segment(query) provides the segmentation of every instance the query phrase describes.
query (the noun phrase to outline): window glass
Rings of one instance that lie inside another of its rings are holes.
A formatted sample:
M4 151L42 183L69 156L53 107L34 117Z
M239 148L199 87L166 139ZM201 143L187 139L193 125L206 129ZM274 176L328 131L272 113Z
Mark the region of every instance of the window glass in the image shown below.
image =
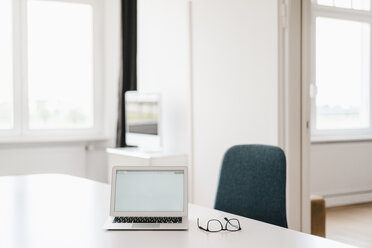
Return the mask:
M371 0L352 0L352 8L358 10L370 10L371 8Z
M332 0L318 0L317 3L317 4L321 5L330 6L334 6L334 1Z
M12 42L13 44L12 33L12 0L0 0L0 31L1 35L0 42L0 129L9 129L13 128L13 62L12 57L13 49Z
M339 129L360 129L369 127L369 110L370 57L370 25L366 23L337 19L318 17L316 19L316 84L317 88L316 103L316 129L324 130Z
M317 0L317 4L319 5L336 7L343 8L349 8L357 10L370 10L371 0Z
M351 8L352 6L351 2L353 1L349 0L335 0L334 2L334 6L336 7L347 8Z
M77 3L31 0L28 3L28 88L29 128L34 129L83 128L91 128L93 124L93 24L92 8L90 5Z

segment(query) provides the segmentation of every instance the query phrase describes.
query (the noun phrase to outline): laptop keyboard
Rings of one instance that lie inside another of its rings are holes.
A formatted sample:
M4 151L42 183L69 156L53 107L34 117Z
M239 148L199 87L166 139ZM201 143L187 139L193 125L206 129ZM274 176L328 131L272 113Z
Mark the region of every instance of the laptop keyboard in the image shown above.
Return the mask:
M182 223L182 217L115 217L113 221L113 223Z

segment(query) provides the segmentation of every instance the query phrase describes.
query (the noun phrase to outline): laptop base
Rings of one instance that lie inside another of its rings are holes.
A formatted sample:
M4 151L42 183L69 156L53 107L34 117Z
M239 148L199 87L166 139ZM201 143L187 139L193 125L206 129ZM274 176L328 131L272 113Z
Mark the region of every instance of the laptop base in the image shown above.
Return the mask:
M106 221L103 228L109 230L187 230L188 228L188 221L187 217L183 217L182 219L182 223L113 223L113 221L114 217L110 216Z

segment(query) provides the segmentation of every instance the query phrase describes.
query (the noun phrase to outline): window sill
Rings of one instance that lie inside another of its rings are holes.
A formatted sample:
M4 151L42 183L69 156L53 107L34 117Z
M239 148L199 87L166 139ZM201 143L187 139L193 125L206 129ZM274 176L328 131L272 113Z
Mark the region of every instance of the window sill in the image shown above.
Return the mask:
M0 138L0 145L4 145L9 144L9 145L22 144L34 144L67 143L80 143L99 142L103 142L108 141L111 139L109 137L103 136L64 136L66 137L57 136L39 137L30 136L28 137L6 137Z
M344 136L339 136L335 137L329 136L315 137L311 137L311 144L333 143L339 143L358 142L365 142L372 141L372 135L346 135Z

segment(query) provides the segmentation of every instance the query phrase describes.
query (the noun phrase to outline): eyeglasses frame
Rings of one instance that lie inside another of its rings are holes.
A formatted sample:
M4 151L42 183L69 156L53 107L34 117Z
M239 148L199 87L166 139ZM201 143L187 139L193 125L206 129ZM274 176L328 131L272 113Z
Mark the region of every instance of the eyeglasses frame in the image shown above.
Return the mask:
M220 220L216 219L212 219L208 220L207 225L207 227L205 228L201 226L200 226L199 222L199 218L197 218L197 224L199 229L209 232L213 232L228 231L233 232L237 231L242 230L241 227L239 220L235 218L228 219L227 217L224 217L225 222L226 220L225 228L223 228L223 225ZM216 221L220 224L221 228L220 230L215 231L209 230L209 223L212 221ZM227 228L228 223L229 224L234 227L237 227L230 222L232 220L236 220L238 222L238 226L236 230L231 230Z

